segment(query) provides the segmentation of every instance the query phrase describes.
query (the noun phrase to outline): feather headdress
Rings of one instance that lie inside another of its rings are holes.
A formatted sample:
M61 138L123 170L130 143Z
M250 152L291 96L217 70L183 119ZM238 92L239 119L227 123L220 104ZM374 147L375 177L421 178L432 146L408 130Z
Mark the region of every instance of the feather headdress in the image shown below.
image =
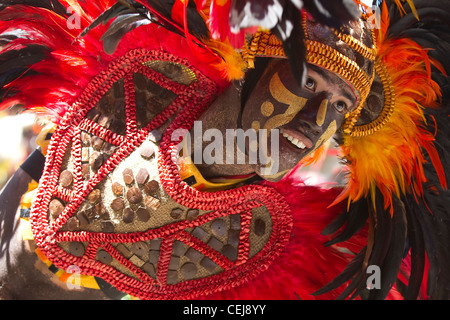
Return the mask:
M0 23L1 41L4 45L0 52L0 59L2 75L0 85L2 98L1 109L18 105L30 110L51 116L53 121L58 122L90 80L117 57L130 50L143 47L163 49L187 58L218 82L219 86L225 86L229 80L226 58L233 59L233 65L241 66L238 53L230 50L222 43L209 42L210 47L204 45L195 37L187 35L182 27L154 9L150 11L133 0L133 5L121 2L107 1L85 3L76 1L40 2L31 4L23 1L12 1L9 5L4 4L0 13ZM220 55L210 49L215 47Z
M389 18L385 5L381 23L382 27L377 33L378 60L384 74L383 84L385 88L385 101L386 119L381 119L379 124L380 129L364 136L344 135L343 156L349 163L351 173L347 187L342 197L350 201L373 195L378 188L384 197L386 209L392 205L392 195L399 197L403 194L412 192L420 197L423 193L423 184L426 180L424 173L423 164L426 160L423 151L427 152L429 157L434 165L442 187L447 187L443 168L434 145L434 132L428 131L424 108L436 108L441 97L441 90L439 86L431 77L431 70L433 66L445 75L445 71L439 63L428 56L428 49L420 47L417 43L407 38L390 38L388 34L389 26Z
M382 3L381 28L376 32L378 52L377 58L385 73L386 121L381 118L377 128L368 134L359 136L345 135L343 139L342 152L349 169L349 179L344 191L337 201L347 199L349 211L323 232L331 234L345 224L345 231L327 244L333 244L348 238L361 227L367 213L371 225L366 252L362 253L361 260L356 264L360 270L348 268L319 294L352 278L352 283L345 294L362 294L366 290L364 273L368 265L379 265L384 273L385 286L389 287L396 283L406 299L416 298L420 291L422 281L428 280L428 298L447 299L450 293L443 283L448 283L445 275L441 274L449 260L448 242L449 228L448 222L449 210L443 204L449 200L448 182L449 177L448 146L449 133L447 124L449 115L448 92L449 61L445 56L449 46L448 25L449 11L436 3L429 4L424 1L414 1L415 6L406 5L398 12L397 3ZM409 252L411 256L411 272L407 280L398 280L396 273L403 257ZM368 298L383 298L387 292L370 291ZM365 207L366 214L362 214L361 206ZM439 44L430 42L439 38Z

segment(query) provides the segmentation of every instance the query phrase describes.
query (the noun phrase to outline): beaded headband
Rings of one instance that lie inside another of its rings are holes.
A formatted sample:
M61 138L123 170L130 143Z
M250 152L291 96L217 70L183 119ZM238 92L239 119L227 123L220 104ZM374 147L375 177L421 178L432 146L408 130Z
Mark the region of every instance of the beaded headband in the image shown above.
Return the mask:
M355 60L333 46L330 43L326 44L310 36L308 14L304 12L302 20L303 29L305 34L306 62L322 67L338 75L353 86L358 92L360 97L357 107L346 115L346 120L343 126L343 132L352 136L359 137L371 134L380 129L388 120L392 112L392 108L395 99L389 76L381 62L377 57L375 33L371 30L371 45L366 44L349 34L337 30L331 29L329 34L338 42L345 44L356 56ZM285 57L281 41L274 35L266 31L257 31L248 44L243 46L242 53L243 57L251 69L254 67L254 58L259 57ZM376 77L383 84L385 102L382 110L375 119L371 119L368 123L357 124L363 109L368 108L366 101ZM360 60L366 60L366 67L362 67L365 63Z

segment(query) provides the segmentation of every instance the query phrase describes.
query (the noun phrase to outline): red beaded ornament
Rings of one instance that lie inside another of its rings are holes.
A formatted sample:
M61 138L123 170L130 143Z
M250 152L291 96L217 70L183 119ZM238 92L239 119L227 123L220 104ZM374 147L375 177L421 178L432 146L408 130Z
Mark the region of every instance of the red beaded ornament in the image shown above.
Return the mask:
M217 89L216 84L184 60L165 52L137 49L112 62L109 67L93 79L63 119L54 135L48 150L47 161L37 197L30 218L36 242L41 251L59 268L66 269L72 265L78 266L83 274L101 277L119 290L142 299L190 299L236 287L256 277L274 261L288 242L292 227L292 220L289 207L282 196L270 186L250 185L225 191L211 192L200 192L188 186L180 177L177 165L173 160L177 154L179 141L170 141L173 131L180 128L188 129L215 97ZM122 161L128 157L148 136L151 131L158 128L172 116L176 116L162 136L157 162L161 185L173 200L183 206L208 211L194 219L179 221L143 231L122 233L61 230L96 186ZM175 239L209 258L222 269L220 273L205 277L168 284L168 270ZM229 215L240 215L240 228L237 258L233 261L194 236L188 230ZM161 87L174 93L178 96L145 126L139 130L136 121L135 89L133 79L134 73L140 73ZM124 79L126 130L125 136L118 134L87 118L86 115L119 79ZM118 148L88 181L83 181L81 165L81 131L91 133ZM120 253L113 244L148 241L154 239L162 239L155 279ZM249 256L250 246L249 232L252 219L252 209L265 206L269 212L272 224L270 237L262 249L251 257ZM185 66L195 74L195 80L189 86L174 82L144 64L153 60L174 62ZM67 148L72 148L73 168L73 187L70 191L58 185L58 178L62 169L63 159ZM50 221L48 215L49 202L54 198L59 198L67 203L65 209L54 221ZM128 269L132 276L96 259L99 250L104 250L118 263ZM82 256L74 256L62 248L60 243L79 242L86 244L86 250Z

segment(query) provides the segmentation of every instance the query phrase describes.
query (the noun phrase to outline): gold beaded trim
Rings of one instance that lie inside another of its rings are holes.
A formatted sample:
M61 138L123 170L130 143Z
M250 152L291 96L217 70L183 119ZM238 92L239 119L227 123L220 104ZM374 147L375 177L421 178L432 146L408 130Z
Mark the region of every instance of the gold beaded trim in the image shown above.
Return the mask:
M384 89L384 93L385 97L383 109L381 113L377 119L368 124L354 127L351 133L351 136L356 137L362 137L370 135L379 130L388 122L394 111L396 97L391 78L386 68L378 58L375 62L375 69L377 73L381 80Z
M354 85L357 90L362 94L367 87L371 85L371 78L352 60L336 50L322 43L316 41L306 40L307 60L310 63L315 64L340 75L345 79Z
M365 45L359 40L347 34L344 34L334 29L333 30L333 31L338 38L347 44L353 49L357 52L361 54L364 58L374 61L376 57L377 49L375 48L370 48ZM372 34L373 36L373 32L372 30Z
M311 63L316 64L339 74L355 86L358 91L362 91L371 84L371 79L355 62L336 50L322 43L316 41L306 40L307 61ZM249 65L249 67L253 67L253 61L256 56L269 56L284 57L285 54L280 41L273 35L267 32L257 32L249 46L243 47L242 55Z
M267 56L284 57L285 55L282 45L281 41L277 37L270 33L266 32L258 31L253 36L251 43L248 45L244 45L241 52L243 58L246 62L249 68L254 68L254 61L256 56Z

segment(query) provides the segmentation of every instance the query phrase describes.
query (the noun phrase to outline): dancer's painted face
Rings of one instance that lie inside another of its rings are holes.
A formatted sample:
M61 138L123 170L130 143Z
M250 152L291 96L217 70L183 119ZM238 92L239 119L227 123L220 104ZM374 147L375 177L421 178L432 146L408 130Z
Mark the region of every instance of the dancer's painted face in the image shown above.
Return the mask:
M278 180L288 171L294 167L306 156L313 152L334 135L344 122L346 114L355 108L358 99L354 89L337 75L325 69L309 64L306 81L304 87L299 87L292 74L287 60L276 59L272 61L256 85L244 107L242 117L242 129L247 130L251 128L256 130L267 129L269 134L272 129L279 129L279 139L275 141L269 138L266 147L272 161L277 161L277 175L272 171L270 175L265 177L269 180ZM273 143L278 143L278 148L271 145Z

